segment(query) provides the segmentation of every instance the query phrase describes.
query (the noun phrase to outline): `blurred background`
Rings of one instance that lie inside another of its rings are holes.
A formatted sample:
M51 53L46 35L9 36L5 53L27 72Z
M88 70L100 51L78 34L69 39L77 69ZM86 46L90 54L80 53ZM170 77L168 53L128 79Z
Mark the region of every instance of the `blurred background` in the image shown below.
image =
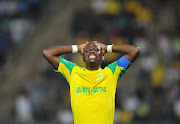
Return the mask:
M96 40L105 44L126 44L137 45L141 47L141 52L138 58L126 73L122 77L118 83L116 95L116 108L114 124L180 124L180 0L0 0L0 124L73 124L73 118L70 105L69 86L65 79L59 74L55 73L49 63L42 57L42 50L54 46L63 45L80 44L89 41ZM81 54L69 54L62 56L65 58L76 63L80 66L84 66ZM102 68L121 57L123 55L107 53Z

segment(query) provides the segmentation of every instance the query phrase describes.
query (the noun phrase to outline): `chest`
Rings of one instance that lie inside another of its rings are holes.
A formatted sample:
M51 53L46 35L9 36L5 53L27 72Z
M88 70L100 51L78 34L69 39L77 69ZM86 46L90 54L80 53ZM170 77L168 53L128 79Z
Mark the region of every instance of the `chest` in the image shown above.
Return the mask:
M79 71L81 72L76 72L71 75L71 85L70 87L72 92L76 93L77 94L88 94L86 95L95 94L103 94L110 90L115 86L113 86L114 82L113 79L113 75L112 75L106 71L97 71L93 72Z
M77 86L87 87L88 86L96 86L100 84L103 85L108 85L106 84L110 81L108 80L112 80L112 75L106 71L103 70L99 71L92 71L80 70L81 71L74 72L71 76L71 84L75 84Z

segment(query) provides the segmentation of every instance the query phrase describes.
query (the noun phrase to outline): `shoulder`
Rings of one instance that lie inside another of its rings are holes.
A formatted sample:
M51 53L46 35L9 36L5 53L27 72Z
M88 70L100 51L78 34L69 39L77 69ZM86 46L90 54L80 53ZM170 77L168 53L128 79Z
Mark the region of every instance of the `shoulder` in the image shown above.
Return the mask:
M70 61L61 57L59 57L60 59L60 63L62 63L66 65L73 65L77 66L76 63Z

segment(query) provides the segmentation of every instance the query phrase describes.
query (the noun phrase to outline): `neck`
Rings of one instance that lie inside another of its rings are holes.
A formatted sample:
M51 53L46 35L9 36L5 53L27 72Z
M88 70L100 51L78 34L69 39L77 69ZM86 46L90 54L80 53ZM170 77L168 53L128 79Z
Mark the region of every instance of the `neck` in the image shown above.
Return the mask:
M101 67L101 63L99 62L92 62L94 63L90 62L87 62L86 65L86 69L91 70L97 70Z

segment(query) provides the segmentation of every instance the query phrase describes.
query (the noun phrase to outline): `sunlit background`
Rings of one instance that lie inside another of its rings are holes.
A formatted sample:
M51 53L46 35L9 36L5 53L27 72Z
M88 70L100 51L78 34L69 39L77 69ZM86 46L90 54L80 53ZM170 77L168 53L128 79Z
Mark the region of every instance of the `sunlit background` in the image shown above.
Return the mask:
M55 73L49 63L42 57L42 50L46 48L61 45L81 44L87 41L91 41L96 40L105 44L126 44L137 45L141 47L141 52L138 58L125 74L121 78L118 83L116 95L116 107L114 124L180 124L180 0L0 0L0 124L73 124L73 117L71 111L69 88L68 84L64 78L59 74ZM84 67L82 60L82 56L79 54L73 54L63 55L63 57ZM123 54L107 53L102 68L121 57Z

